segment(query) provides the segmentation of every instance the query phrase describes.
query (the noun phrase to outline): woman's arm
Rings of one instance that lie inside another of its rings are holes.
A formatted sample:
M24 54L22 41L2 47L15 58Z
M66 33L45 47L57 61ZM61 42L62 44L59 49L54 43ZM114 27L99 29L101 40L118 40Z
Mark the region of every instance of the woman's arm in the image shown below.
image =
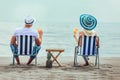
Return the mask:
M96 47L97 45L99 49L99 38L97 34L98 33L95 33L96 39Z
M78 40L76 35L73 35L73 37L74 37L77 44L78 44Z
M99 37L97 35L96 42L96 46L98 46L98 49L100 47L99 42Z
M76 42L80 47L82 44L82 37L84 34L84 32L82 30L80 33L79 31L79 35L78 39L76 35L74 35L74 37Z

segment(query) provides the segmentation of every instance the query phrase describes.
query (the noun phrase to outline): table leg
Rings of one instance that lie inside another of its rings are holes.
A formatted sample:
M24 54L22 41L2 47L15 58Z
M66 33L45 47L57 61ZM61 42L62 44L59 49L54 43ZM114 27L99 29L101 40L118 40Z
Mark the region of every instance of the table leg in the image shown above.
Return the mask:
M55 58L52 53L50 53L53 58L53 61L52 62L56 61L57 62L59 66L61 66L59 62L57 61L57 57L61 54L59 53Z

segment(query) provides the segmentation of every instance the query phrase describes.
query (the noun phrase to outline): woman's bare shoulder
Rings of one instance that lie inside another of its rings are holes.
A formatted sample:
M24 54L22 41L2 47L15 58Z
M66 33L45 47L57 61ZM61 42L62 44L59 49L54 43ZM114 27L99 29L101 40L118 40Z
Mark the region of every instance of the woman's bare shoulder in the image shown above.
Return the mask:
M84 34L84 31L80 31L79 34L81 36L85 35Z

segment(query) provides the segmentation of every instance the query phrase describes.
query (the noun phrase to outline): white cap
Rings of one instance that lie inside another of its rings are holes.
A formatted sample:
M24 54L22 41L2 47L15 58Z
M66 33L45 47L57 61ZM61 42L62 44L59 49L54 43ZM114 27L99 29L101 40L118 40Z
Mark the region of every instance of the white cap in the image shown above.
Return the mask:
M30 16L29 16L25 18L25 23L28 24L32 24L34 21L34 19Z

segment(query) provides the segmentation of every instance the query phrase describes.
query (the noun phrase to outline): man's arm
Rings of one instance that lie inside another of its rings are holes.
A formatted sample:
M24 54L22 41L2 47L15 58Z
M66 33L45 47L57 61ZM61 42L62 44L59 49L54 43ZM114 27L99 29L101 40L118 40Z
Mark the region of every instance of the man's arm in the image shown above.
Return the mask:
M39 38L36 39L35 42L37 46L40 46L42 42L42 38L43 32L41 29L38 30Z
M35 38L35 42L37 46L40 46L42 42L42 38L40 37L36 39Z
M13 36L12 35L10 44L13 45L14 45L16 40L15 36Z

